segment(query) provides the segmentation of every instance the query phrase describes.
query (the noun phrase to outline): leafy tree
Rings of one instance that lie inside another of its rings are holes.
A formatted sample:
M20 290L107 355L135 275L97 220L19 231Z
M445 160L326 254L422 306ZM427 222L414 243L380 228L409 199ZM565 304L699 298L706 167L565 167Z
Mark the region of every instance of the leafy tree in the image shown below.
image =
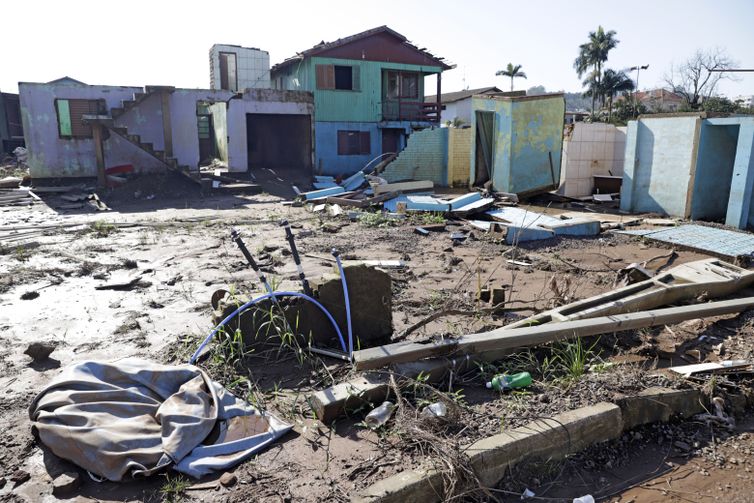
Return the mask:
M616 47L619 42L615 37L617 33L613 30L605 31L602 26L598 26L598 30L589 33L589 37L587 42L579 46L579 54L574 63L574 67L580 79L585 75L591 66L593 74L584 82L590 82L590 78L596 84L592 89L588 90L592 99L592 110L594 113L594 105L599 93L597 91L600 87L602 71L602 65L607 61L609 51Z
M546 94L547 92L545 87L541 85L536 85L538 86L534 86L527 89L527 95L531 96L538 95Z
M608 106L608 122L610 122L612 117L613 99L619 93L628 91L632 91L635 87L634 82L622 71L617 71L610 69L606 69L602 77L600 89L603 97L603 101L607 98Z
M738 105L726 97L722 96L714 96L705 100L702 104L703 111L712 112L734 113L738 111L739 107Z
M612 122L615 124L625 125L627 121L633 119L635 113L638 115L650 113L645 105L641 102L637 103L635 108L632 98L629 93L623 93L623 98L616 101L615 111L612 117Z
M512 63L508 63L506 69L497 71L495 76L502 76L509 77L511 81L511 91L513 91L513 86L514 78L518 78L518 77L526 79L527 77L525 73L521 71L522 65L513 65Z
M716 48L709 50L698 50L689 58L678 66L671 66L670 72L665 75L665 81L670 87L672 91L682 96L693 111L702 108L703 101L712 97L718 84L722 80L734 80L735 78L729 73L718 71L734 67L737 63L722 49Z

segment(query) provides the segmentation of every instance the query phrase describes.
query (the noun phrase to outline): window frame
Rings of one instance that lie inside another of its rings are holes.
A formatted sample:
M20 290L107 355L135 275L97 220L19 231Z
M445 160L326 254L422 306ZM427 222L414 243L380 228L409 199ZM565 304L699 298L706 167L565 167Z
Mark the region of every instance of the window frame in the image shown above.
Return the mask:
M344 156L371 155L371 131L347 130L337 130L337 156ZM357 139L353 140L354 136Z
M106 108L105 99L69 98L54 98L54 107L56 114L58 137L63 140L70 140L93 139L93 134L91 125L76 124L74 118L71 114L71 102L88 102L88 114L96 115L104 112ZM71 134L64 134L62 129L59 102L67 102L68 120ZM79 115L78 120L82 119ZM86 115L82 113L81 116Z

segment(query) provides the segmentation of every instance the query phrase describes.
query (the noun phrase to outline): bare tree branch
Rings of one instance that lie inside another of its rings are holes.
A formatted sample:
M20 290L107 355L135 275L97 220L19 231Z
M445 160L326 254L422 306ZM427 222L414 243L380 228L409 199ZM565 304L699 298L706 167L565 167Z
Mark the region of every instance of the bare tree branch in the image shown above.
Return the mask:
M734 76L726 72L712 71L732 68L737 64L727 53L724 49L716 48L705 50L699 49L689 58L678 66L671 66L670 71L664 78L665 82L673 92L683 97L689 106L695 110L699 108L704 100L712 96L721 80L736 80Z

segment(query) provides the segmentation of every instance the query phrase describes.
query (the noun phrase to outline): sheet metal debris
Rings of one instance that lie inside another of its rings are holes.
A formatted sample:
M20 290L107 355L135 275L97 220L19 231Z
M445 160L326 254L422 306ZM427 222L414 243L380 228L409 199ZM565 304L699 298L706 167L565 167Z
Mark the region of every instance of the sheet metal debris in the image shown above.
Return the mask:
M657 229L617 230L612 232L630 235L639 236L656 241L686 247L693 250L704 252L727 258L738 259L742 258L751 259L754 254L754 235L747 233L705 226L689 224L676 227Z

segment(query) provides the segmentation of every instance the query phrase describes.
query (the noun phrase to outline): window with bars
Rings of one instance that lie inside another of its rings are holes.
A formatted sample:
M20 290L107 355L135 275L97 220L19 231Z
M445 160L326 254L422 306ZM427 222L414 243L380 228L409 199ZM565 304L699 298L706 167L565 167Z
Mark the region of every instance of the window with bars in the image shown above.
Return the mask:
M387 97L392 99L403 98L418 99L419 91L419 74L412 72L402 72L390 71L387 75Z
M82 119L83 115L96 115L105 113L106 109L104 100L70 99L55 99L55 106L58 120L59 136L65 139L92 138L92 129L90 125L83 123Z
M338 155L368 155L371 153L370 140L370 132L340 130L337 135L338 149Z

